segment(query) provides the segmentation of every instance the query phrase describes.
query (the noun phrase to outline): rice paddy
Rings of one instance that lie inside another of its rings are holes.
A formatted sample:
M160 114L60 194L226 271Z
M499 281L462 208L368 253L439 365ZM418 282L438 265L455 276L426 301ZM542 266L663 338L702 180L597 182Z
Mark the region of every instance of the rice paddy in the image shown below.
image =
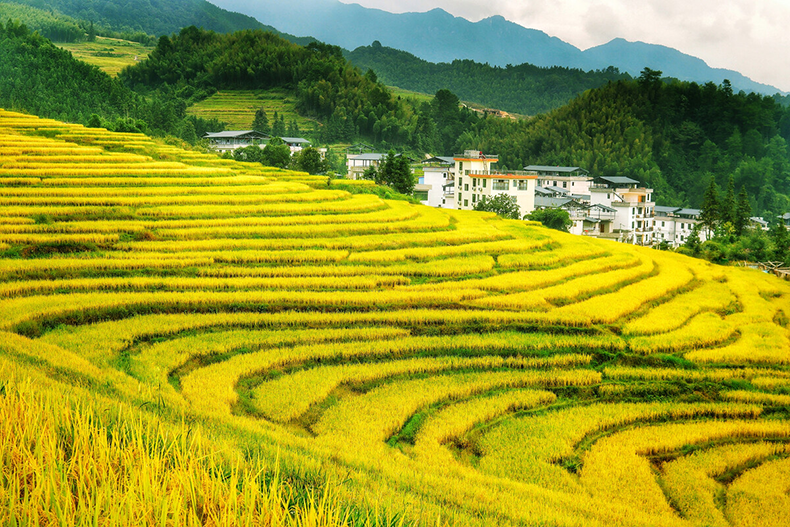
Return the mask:
M0 493L0 524L35 524L290 525L416 525L697 526L784 525L787 521L790 382L790 284L756 271L725 267L655 250L578 237L490 214L437 209L350 192L325 179L181 150L135 134L117 134L0 110Z

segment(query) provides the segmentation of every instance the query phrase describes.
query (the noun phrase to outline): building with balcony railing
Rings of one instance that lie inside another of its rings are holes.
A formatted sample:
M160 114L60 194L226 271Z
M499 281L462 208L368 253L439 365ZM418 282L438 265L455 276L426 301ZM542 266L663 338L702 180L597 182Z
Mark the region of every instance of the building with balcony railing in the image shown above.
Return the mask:
M231 152L239 148L243 148L249 146L258 146L262 149L271 137L260 132L253 130L229 131L219 132L207 132L203 137L208 140L210 148L220 153Z
M537 185L545 188L552 187L561 188L570 194L588 194L591 183L593 179L589 175L588 171L579 167L567 167L535 165L524 166L525 171L538 173Z
M533 171L510 171L493 169L492 165L497 163L499 156L483 154L479 151L468 150L461 154L454 155L456 181L455 196L458 210L473 210L475 205L485 197L491 198L499 194L514 196L523 216L535 209L535 192L537 177L537 173Z
M638 245L652 245L654 241L654 212L655 204L652 200L653 189L641 187L639 181L626 177L616 177L608 176L596 178L590 186L591 205L603 205L615 210L615 217L612 223L612 230L621 233L620 237ZM621 236L624 232L628 236Z

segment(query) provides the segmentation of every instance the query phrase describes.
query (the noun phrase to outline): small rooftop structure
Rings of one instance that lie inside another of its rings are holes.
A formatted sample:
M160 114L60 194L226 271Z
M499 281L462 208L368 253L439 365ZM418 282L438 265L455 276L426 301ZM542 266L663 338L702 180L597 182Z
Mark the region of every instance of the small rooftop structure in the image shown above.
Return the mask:
M539 176L587 176L589 175L588 171L582 168L578 167L545 166L543 165L531 165L524 167L524 171L533 171L537 172Z
M227 152L253 145L261 145L269 140L269 136L260 132L253 130L231 130L219 132L207 132L203 137L209 140L211 147L220 152Z
M604 183L617 187L626 187L630 188L640 184L639 180L635 180L627 177L619 176L601 176L597 178Z

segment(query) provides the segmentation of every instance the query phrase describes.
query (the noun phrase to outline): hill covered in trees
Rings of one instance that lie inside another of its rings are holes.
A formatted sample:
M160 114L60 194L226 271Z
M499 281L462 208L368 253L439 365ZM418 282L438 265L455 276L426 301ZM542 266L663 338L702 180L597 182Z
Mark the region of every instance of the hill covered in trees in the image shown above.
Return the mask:
M139 92L177 93L184 97L194 97L217 89L265 89L283 87L294 91L299 112L324 122L320 140L329 143L365 139L384 148L395 146L426 152L439 152L451 150L459 136L476 118L468 112L459 109L457 97L448 92L433 103L413 104L396 97L370 72L364 75L344 58L341 48L314 42L306 46L299 46L269 32L248 30L225 35L190 27L171 37L161 37L156 48L145 61L122 72L120 78L130 87Z
M232 32L245 29L261 29L280 34L276 29L265 25L252 17L223 9L205 0L169 0L165 2L153 2L146 0L14 0L17 5L21 4L60 16L65 16L75 20L87 31L91 23L100 34L105 36L120 35L131 40L145 39L178 32L184 27L193 25L222 33ZM314 39L308 37L297 37L281 34L292 41L306 44ZM22 18L22 22L30 25L30 21L24 19L28 11L12 18ZM58 40L58 38L42 32L46 37Z
M208 129L216 129L221 123L186 116L184 100L168 94L157 94L153 97L143 97L95 67L75 59L69 52L59 48L47 39L31 31L23 25L11 22L5 25L0 22L0 107L21 110L35 114L95 126L106 126L117 131L145 132L154 135L172 135L193 142Z
M665 83L660 80L660 73L646 69L638 80L614 82L595 90L588 91L564 107L528 121L515 122L489 118L481 121L465 132L456 148L475 148L499 154L500 164L512 168L533 164L582 166L595 175L624 175L642 181L656 189L656 196L663 204L699 206L711 177L723 189L732 173L737 188L744 187L751 198L753 210L761 214L781 214L790 209L790 158L787 153L790 136L790 111L772 98L755 94L735 93L726 81L721 85L680 82Z
M514 66L499 67L468 60L455 60L450 63L431 63L406 52L383 46L375 41L371 46L359 47L346 55L349 60L364 71L371 69L376 72L379 79L386 84L424 93L434 93L440 89L449 89L463 100L470 101L510 112L531 115L546 112L565 105L582 92L605 84L610 81L632 78L611 67L602 71L586 71L561 67L540 67L529 64Z

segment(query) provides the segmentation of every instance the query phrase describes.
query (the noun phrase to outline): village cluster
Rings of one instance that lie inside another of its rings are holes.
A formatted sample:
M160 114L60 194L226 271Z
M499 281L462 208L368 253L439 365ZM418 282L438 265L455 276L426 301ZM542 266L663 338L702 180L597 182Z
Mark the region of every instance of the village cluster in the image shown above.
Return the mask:
M519 171L495 169L498 156L472 150L450 157L432 157L421 162L422 174L415 188L415 194L423 204L434 207L465 210L473 210L480 200L502 194L514 197L522 215L538 209L557 208L567 211L572 222L570 233L646 246L664 243L671 247L684 245L700 221L700 209L656 205L653 199L653 189L642 186L639 181L627 177L611 176L591 177L587 170L577 167L529 165ZM256 131L225 131L206 135L213 149L224 152L262 142L269 139ZM388 155L384 153L347 153L347 177L354 180L361 179L368 168L378 166ZM302 138L282 138L295 154L310 142ZM767 230L767 223L760 218L752 218L753 225ZM708 239L706 229L698 228L700 242Z

